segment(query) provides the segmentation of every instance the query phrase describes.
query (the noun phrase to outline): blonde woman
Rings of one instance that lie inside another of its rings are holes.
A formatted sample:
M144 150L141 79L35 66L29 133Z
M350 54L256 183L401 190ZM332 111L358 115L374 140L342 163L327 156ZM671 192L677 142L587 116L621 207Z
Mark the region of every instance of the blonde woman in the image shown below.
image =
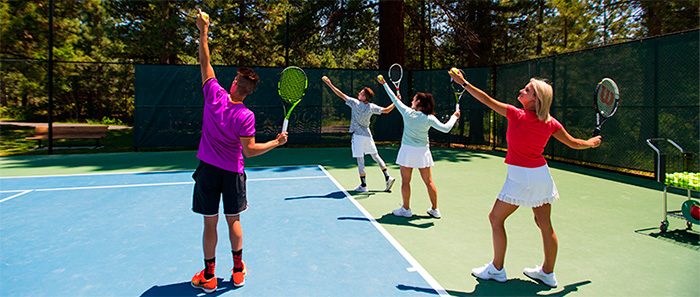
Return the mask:
M585 149L599 146L602 138L598 136L586 140L578 139L571 136L558 121L549 114L553 93L551 85L542 80L533 78L520 92L518 99L523 108L520 108L495 100L479 89L468 83L459 71L448 71L449 75L475 98L501 115L507 117L508 121L506 136L508 150L505 161L508 167L506 180L489 215L492 233L494 256L492 262L482 267L473 269L472 274L477 278L502 282L507 280L504 264L507 243L507 239L504 222L520 206L533 208L535 222L541 232L544 250L544 260L542 266L524 269L523 274L552 288L557 286L554 269L558 246L558 241L551 222L551 204L559 198L557 189L551 176L546 161L542 155L545 145L551 136L573 149Z

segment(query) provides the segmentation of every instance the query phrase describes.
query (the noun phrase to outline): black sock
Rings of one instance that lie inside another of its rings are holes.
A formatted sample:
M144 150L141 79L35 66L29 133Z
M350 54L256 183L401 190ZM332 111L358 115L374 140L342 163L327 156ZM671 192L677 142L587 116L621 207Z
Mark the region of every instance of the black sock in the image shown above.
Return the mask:
M232 249L233 261L233 271L235 272L239 272L243 271L242 254L242 249L238 251L233 251Z
M362 187L366 187L366 183L365 176L360 176L361 181L361 185Z
M215 275L215 257L211 259L205 259L205 269L204 278L206 279L210 279L214 277Z
M384 174L385 180L388 180L390 176L388 173L388 172L387 168L386 168L382 170L383 174Z

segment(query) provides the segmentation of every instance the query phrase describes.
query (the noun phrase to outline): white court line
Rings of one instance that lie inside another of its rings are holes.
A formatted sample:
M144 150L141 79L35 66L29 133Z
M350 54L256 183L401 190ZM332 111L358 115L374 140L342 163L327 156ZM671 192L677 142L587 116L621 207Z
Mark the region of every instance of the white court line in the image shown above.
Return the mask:
M4 199L0 200L0 203L10 200L19 196L23 195L32 191L33 190L24 190L26 191L22 191L22 192L12 196L8 197Z
M177 173L194 172L195 168L190 170L170 170L148 171L131 171L119 172L97 173L91 173L69 174L46 175L24 176L20 176L0 177L0 180L7 179L35 178L48 177L61 177L84 176L98 176L102 175L139 174L147 174L170 173ZM283 168L290 167L307 167L305 168L317 167L317 165L301 165L297 166L273 166L247 167L246 168L251 170L256 169Z
M450 296L447 292L410 254L389 232L380 225L362 205L358 202L327 172L323 166L319 165L318 166L326 175L346 196L363 214L371 223L392 245L411 265L407 270L410 271L415 271L419 273L438 294L440 296Z
M20 192L25 191L19 195L31 191L35 191L39 192L52 191L76 190L97 189L120 188L141 187L160 186L183 185L190 184L194 184L194 181L189 181L187 182L159 183L143 184L108 185L102 186L77 187L55 188L36 189L24 190L14 190L0 191L0 193L7 193ZM289 177L269 178L265 178L249 179L246 181L262 181L285 180L308 179L328 178L325 175L323 176ZM16 195L11 198L13 198L18 195ZM7 198L4 200L10 200Z

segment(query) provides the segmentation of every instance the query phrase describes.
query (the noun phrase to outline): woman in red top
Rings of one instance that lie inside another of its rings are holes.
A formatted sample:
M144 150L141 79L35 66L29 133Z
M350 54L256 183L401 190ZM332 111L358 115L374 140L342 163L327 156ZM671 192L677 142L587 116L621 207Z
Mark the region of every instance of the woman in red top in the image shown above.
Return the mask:
M468 83L459 71L448 71L449 75L475 98L501 115L506 116L508 120L506 136L508 147L505 163L509 165L505 183L489 215L492 232L494 255L493 261L483 267L473 269L471 274L482 279L492 279L504 283L507 279L504 266L507 239L504 224L505 220L520 206L531 207L535 217L535 222L541 231L545 255L543 265L535 268L524 268L524 274L551 287L557 287L557 282L553 271L557 253L558 241L550 220L551 204L559 198L558 192L550 174L547 163L542 154L550 135L573 149L585 149L599 146L602 138L598 136L586 140L578 139L571 136L558 121L549 115L553 94L552 87L544 81L533 78L520 92L518 100L522 105L521 109L494 99L479 89Z

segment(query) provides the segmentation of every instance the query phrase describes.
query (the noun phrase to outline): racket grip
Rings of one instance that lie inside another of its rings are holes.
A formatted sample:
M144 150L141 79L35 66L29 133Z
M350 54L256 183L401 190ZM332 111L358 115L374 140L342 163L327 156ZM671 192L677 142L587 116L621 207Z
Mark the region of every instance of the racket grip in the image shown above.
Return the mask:
M456 105L455 111L459 111L460 109L460 105L458 102Z
M593 137L595 137L599 135L600 135L600 128L596 127L593 134Z
M282 133L287 132L288 124L289 120L288 122L288 119L284 119L283 123L282 132Z

